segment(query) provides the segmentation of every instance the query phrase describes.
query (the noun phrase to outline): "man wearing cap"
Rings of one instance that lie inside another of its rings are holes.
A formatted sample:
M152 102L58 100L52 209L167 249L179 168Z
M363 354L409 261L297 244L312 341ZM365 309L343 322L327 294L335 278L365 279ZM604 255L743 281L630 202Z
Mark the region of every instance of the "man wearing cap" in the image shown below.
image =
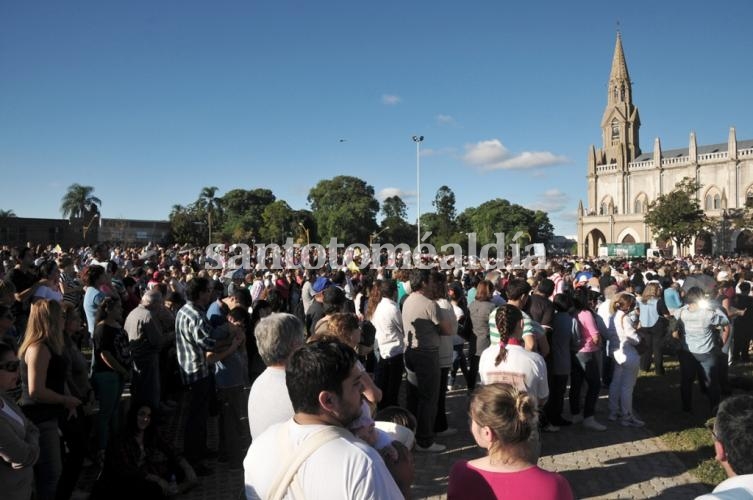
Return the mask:
M314 297L314 301L310 305L305 317L306 321L305 322L306 329L308 336L313 335L316 324L325 316L324 305L324 296L323 294L324 290L332 286L332 282L327 278L322 276L317 278L314 282L311 288Z

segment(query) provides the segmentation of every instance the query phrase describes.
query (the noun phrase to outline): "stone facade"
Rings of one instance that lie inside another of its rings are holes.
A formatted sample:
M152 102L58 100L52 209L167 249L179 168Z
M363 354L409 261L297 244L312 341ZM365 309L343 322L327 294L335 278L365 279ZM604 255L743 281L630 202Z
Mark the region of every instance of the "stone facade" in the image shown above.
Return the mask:
M652 153L642 153L639 144L640 121L637 107L632 104L632 89L620 36L618 32L608 86L607 105L601 122L603 147L598 149L592 145L589 150L587 178L588 194L585 206L581 200L578 209L578 233L579 255L596 256L600 245L608 243L649 242L658 247L672 246L670 242L657 241L649 228L643 221L650 202L670 191L685 177L697 179L701 185L698 195L702 207L708 216L719 221L717 232L700 235L689 249L683 249L683 253L753 253L753 235L751 231L730 228L726 218L728 209L740 209L753 202L753 140L737 141L734 127L730 129L728 143L697 146L695 135L691 131L688 148L662 151L659 137L655 139Z

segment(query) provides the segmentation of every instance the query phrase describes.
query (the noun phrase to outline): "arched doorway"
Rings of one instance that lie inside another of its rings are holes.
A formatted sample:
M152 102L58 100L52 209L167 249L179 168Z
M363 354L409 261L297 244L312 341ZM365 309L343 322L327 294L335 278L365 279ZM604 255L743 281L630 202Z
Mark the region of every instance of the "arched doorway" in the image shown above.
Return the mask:
M703 232L696 236L694 254L697 255L711 255L713 250L712 237L711 233Z
M621 243L626 244L632 244L636 243L635 239L632 234L628 234L624 236L621 242Z
M584 252L585 252L585 256L591 256L593 257L598 256L599 246L606 244L606 239L604 235L599 229L594 229L588 233L586 237Z
M753 255L753 231L745 229L737 236L736 243L736 253L741 254L739 255L749 256Z

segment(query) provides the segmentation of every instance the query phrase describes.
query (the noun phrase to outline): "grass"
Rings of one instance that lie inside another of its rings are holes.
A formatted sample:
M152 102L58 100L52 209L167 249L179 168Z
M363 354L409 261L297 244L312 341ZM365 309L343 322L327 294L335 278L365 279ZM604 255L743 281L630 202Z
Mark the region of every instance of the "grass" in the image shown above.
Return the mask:
M646 422L648 428L661 438L665 446L677 455L687 468L697 479L710 487L714 487L726 478L724 471L714 458L715 453L711 433L708 425L712 419L707 399L700 391L696 382L693 394L693 412L689 413L681 411L679 386L680 382L678 361L665 357L665 376L658 376L652 373L641 373L636 386L634 407ZM734 393L750 392L752 382L749 365L739 365L730 368L730 379Z

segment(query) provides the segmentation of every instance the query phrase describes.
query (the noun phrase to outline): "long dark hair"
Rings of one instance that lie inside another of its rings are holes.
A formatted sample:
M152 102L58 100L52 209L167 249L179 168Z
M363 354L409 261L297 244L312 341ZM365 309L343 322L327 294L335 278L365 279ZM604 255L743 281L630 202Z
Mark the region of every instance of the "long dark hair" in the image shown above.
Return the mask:
M375 281L369 294L368 304L366 314L366 318L370 320L372 317L378 305L382 298L386 297L390 298L394 297L397 291L397 283L395 280L387 279L385 280L379 280Z
M501 362L505 361L507 353L506 348L506 344L513 335L517 324L523 319L521 310L514 306L509 304L504 304L498 308L495 317L496 325L500 335L500 349L495 361L495 366L499 365Z

